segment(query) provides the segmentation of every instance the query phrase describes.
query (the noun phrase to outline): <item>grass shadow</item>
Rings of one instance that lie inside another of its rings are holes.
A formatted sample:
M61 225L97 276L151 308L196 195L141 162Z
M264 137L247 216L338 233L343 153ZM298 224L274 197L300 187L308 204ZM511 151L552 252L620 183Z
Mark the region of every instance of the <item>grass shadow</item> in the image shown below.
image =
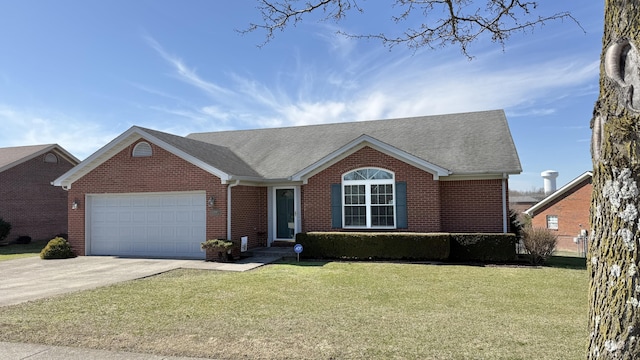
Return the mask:
M321 267L333 261L317 260L302 260L298 261L293 259L282 259L272 263L274 264L285 265L291 265L305 267Z
M7 260L11 259L24 257L37 256L46 245L47 245L48 241L46 240L42 240L38 241L33 241L27 244L11 244L0 246L0 260Z
M581 270L586 270L587 267L586 258L581 257L565 256L552 256L545 262L544 266L548 267Z

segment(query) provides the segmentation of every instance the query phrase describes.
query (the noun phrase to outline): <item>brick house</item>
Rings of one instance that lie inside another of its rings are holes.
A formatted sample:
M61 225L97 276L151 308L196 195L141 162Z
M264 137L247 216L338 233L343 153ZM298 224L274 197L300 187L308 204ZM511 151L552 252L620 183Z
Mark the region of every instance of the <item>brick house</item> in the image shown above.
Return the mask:
M587 236L590 230L590 210L592 187L592 172L585 172L524 212L531 216L532 226L550 229L558 235L557 250L562 251L585 253Z
M506 232L508 227L508 176L522 171L503 110L470 113L282 128L196 133L184 137L134 126L53 182L68 191L69 240L78 255L112 255L205 258L198 245L206 239L220 238L236 240L246 236L249 248L270 246L276 242L293 242L297 232L322 231L488 232Z
M35 240L51 239L54 235L67 232L67 193L58 187L52 186L52 181L78 164L79 160L58 145L52 144L41 145L0 148L0 217L12 224L12 229L6 241L12 241L21 236L29 236Z

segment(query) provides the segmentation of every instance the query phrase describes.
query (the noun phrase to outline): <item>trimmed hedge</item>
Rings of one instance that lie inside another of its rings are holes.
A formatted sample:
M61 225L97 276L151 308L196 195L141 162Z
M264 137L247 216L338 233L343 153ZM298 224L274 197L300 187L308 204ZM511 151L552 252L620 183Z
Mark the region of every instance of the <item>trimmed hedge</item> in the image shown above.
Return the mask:
M450 261L463 262L475 261L484 262L509 262L517 259L515 247L516 243L516 235L512 234L492 233L467 233L463 234L451 234L451 248Z
M448 259L450 246L448 234L435 233L431 234L417 233L375 233L312 232L308 233L297 233L296 242L304 246L304 250L301 256L305 258L324 258L366 260L437 260L441 261Z
M301 256L305 258L328 259L383 260L425 260L467 262L471 261L488 262L508 262L516 259L515 245L516 237L512 234L460 234L438 233L370 233L340 232L312 232L308 233L297 233L296 242L304 246L304 250Z

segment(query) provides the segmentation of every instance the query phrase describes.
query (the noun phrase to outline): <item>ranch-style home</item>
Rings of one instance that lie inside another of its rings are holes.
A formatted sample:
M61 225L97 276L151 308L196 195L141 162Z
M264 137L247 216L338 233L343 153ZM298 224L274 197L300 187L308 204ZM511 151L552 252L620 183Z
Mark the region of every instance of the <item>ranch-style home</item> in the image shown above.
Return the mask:
M67 193L59 188L51 186L51 182L81 162L58 144L44 144L39 145L0 148L0 217L12 225L11 231L5 241L10 242L14 241L21 236L27 236L35 240L43 240L50 239L58 234L67 232Z
M135 126L126 131L75 167L55 180L54 184L68 191L69 241L77 255L105 255L155 257L205 258L199 244L207 239L221 238L237 241L244 237L249 249L294 241L296 232L321 231L476 232L499 233L508 232L508 177L522 170L504 111L488 111L394 119L280 128L195 133L184 137Z

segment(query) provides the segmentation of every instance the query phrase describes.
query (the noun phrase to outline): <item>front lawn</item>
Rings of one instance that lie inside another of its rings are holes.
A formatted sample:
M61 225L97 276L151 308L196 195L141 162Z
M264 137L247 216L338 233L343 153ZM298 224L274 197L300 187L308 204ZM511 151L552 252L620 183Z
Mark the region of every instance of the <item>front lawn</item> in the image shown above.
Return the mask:
M190 270L178 270L153 277L51 299L0 308L0 331L3 341L27 342L174 355L209 357L219 359L576 359L584 358L587 339L587 274L585 270L548 268L329 262L325 263L302 262L271 265L243 273Z
M33 241L28 244L13 244L0 246L0 261L10 260L19 258L39 256L39 254L43 248L48 244L48 240L43 241Z

